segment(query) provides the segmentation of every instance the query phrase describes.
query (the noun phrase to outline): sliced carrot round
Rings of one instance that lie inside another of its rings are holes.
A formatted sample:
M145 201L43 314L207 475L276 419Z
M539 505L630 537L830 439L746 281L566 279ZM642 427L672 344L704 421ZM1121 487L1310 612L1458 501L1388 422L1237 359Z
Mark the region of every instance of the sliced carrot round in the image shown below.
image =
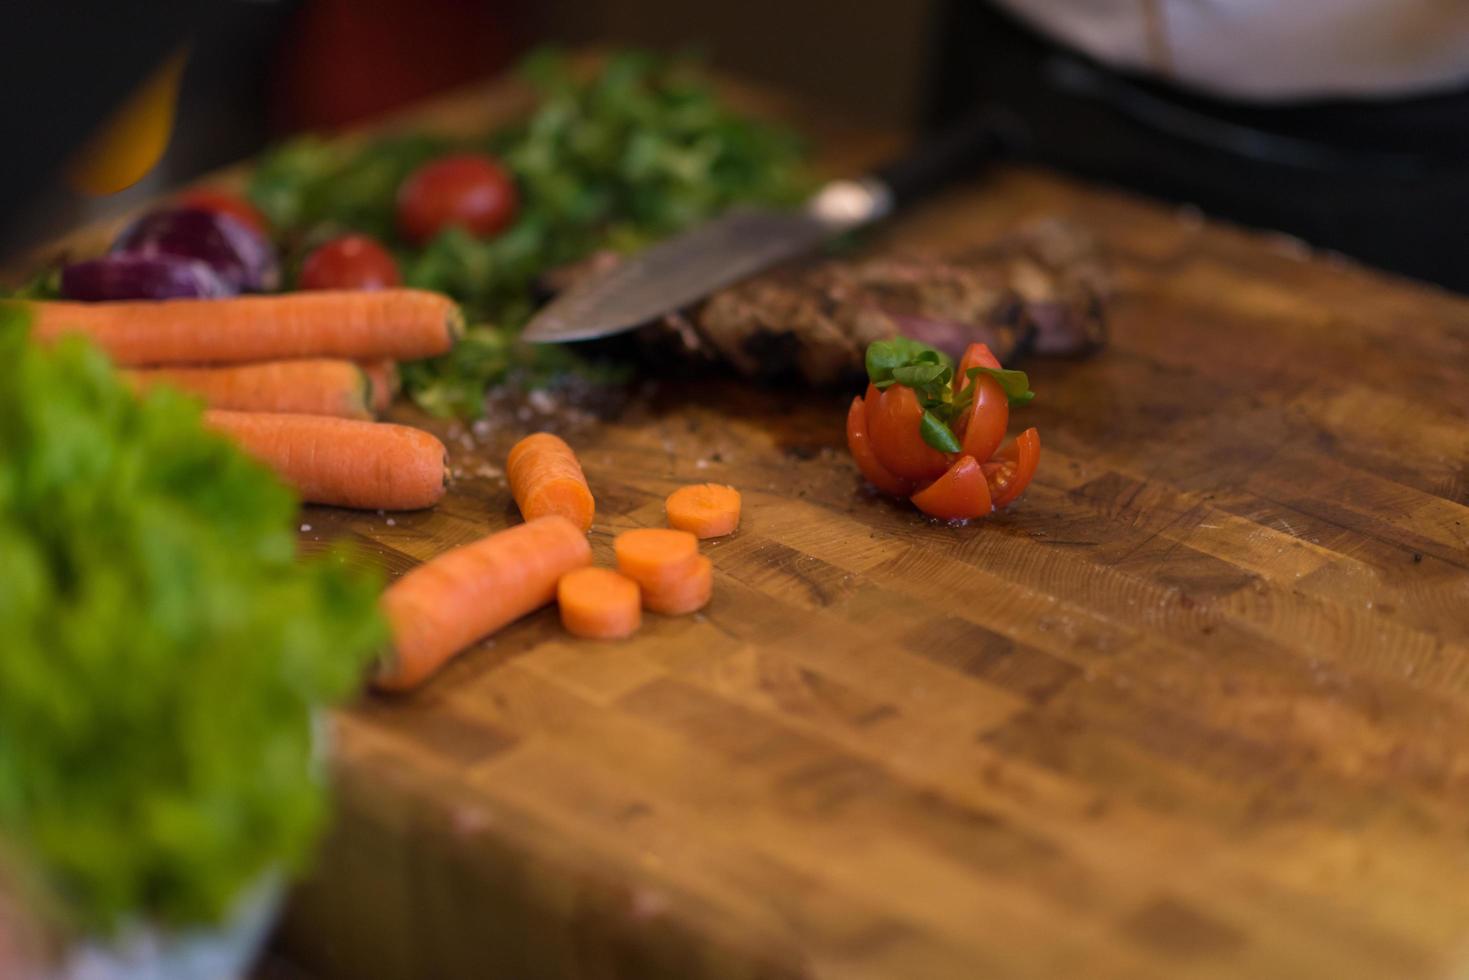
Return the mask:
M634 634L641 624L641 595L639 586L631 579L607 568L584 567L567 573L558 581L557 596L561 620L568 632L580 637L594 639L624 639Z
M710 538L730 534L738 527L741 509L741 495L732 487L716 484L698 484L683 487L670 494L666 501L667 521L672 528L688 531L700 538Z
M693 566L680 578L661 588L650 590L644 589L642 596L643 606L649 610L663 615L674 616L690 614L704 607L711 600L713 584L712 563L706 556L696 556Z
M614 550L618 571L637 582L644 592L661 590L676 584L691 573L698 559L698 539L686 530L646 528L627 531L620 534L614 539Z

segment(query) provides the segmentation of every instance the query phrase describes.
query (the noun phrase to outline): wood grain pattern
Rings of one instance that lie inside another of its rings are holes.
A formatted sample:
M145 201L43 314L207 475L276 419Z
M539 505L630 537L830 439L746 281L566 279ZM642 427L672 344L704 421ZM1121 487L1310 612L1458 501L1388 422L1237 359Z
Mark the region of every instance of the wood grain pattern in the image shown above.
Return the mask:
M292 958L320 976L366 978L489 976L516 978L1433 977L1469 970L1469 302L1043 173L1003 169L894 224L877 247L966 245L1052 214L1081 223L1106 241L1121 280L1110 351L1093 361L1029 363L1038 400L1024 412L1046 443L1036 485L1013 511L970 528L944 528L864 491L841 445L845 398L669 383L617 419L570 432L599 503L593 550L605 565L617 530L661 524L663 495L686 482L726 481L744 492L745 518L733 539L710 543L717 593L705 614L677 621L651 616L634 642L604 645L568 638L547 609L478 646L411 698L368 698L336 719L338 819L314 877L297 892L281 941ZM506 449L535 421L496 417L486 434L438 424L460 477L438 510L394 517L310 508L308 547L346 535L391 574L517 519L501 473ZM892 138L848 133L826 146L839 169L869 159ZM479 123L500 98L449 116Z

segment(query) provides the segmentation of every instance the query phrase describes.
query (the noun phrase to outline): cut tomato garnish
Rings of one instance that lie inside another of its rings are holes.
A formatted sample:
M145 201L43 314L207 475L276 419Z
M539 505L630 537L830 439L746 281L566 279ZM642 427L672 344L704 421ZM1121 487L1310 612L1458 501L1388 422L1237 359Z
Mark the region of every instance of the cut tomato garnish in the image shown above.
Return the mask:
M956 428L962 443L962 452L981 463L989 460L1004 438L1009 418L1009 400L1002 386L993 377L982 375L976 379L972 406L959 418Z
M1030 483L1036 470L1040 454L1040 442L1038 431L1033 427L1026 430L999 450L982 468L995 509L1003 508L1020 496Z
M915 487L912 482L896 476L882 466L873 453L867 428L866 404L860 396L854 398L848 414L846 430L849 449L859 469L868 482L880 491L894 496L905 497L911 495Z
M919 510L931 516L951 520L969 519L986 515L991 511L991 495L983 469L977 461L966 455L957 459L946 472L931 484L912 496L911 501Z
M895 384L882 391L869 384L866 400L867 429L872 450L880 464L893 475L916 483L936 479L949 468L949 458L942 452L927 444L920 433L923 411L913 390L903 384Z

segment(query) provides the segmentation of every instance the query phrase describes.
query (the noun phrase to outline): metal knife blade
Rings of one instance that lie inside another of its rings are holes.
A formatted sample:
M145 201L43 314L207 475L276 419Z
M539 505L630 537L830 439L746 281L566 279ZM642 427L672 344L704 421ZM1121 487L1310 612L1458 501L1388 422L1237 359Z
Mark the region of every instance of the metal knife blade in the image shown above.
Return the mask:
M787 212L753 209L738 209L653 246L571 287L540 311L522 333L527 342L550 343L591 339L629 330L702 299L713 292L781 262L811 250L838 234L882 217L892 205L885 188L873 181L834 181L820 190L803 209Z

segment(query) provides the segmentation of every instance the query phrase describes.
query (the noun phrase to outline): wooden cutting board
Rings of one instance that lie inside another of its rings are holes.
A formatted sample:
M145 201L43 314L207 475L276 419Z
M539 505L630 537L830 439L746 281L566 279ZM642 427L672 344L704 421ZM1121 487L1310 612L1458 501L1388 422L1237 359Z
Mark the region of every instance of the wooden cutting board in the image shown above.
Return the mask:
M662 524L664 495L683 483L716 480L742 489L746 514L738 535L706 547L716 569L716 597L702 616L649 620L630 643L572 641L546 609L469 651L413 697L370 697L336 719L337 818L314 877L297 891L279 941L289 957L320 977L671 977L1433 977L1469 968L1469 302L1251 234L1039 172L1006 169L973 181L896 223L878 248L973 244L1051 215L1074 220L1104 240L1121 283L1110 350L1092 361L1027 363L1039 399L1019 417L1040 427L1045 448L1036 484L1012 511L968 528L937 526L864 490L842 446L846 397L661 379L610 420L572 426L600 510L591 540L602 563L618 530ZM508 445L539 422L532 406L473 428L440 425L459 477L440 508L396 517L308 508L301 519L308 548L347 536L392 574L518 520L500 471ZM828 163L848 170L895 142L890 135L847 131L824 142ZM503 85L433 116L479 126L518 103Z

